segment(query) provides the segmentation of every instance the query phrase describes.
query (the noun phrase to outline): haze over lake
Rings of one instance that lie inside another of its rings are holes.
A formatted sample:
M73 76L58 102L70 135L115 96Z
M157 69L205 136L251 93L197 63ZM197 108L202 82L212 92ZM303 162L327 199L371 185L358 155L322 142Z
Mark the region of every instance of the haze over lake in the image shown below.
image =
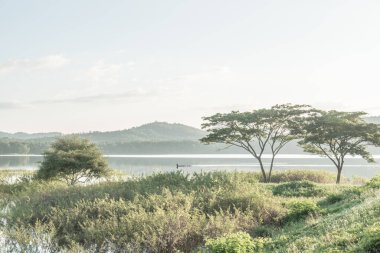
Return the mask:
M259 171L259 164L248 154L178 154L156 155L122 155L107 155L107 160L112 168L123 171L129 174L137 176L151 174L157 172L172 171L177 170L176 164L183 165L187 165L179 169L190 173L194 172L219 170L226 171ZM295 169L321 169L335 172L336 170L333 164L326 158L311 155L289 154L282 154L277 157L274 168L278 170ZM342 174L347 177L358 176L370 178L380 172L380 155L375 155L374 157L377 163L368 163L358 157L348 157ZM37 169L42 158L42 155L0 155L0 169ZM264 162L267 167L270 161L270 155L264 155Z

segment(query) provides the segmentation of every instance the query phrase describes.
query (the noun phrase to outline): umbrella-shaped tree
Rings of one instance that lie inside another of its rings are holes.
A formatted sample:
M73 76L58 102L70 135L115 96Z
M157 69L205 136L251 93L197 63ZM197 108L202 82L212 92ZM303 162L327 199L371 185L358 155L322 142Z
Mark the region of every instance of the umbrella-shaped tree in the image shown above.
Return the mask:
M201 127L207 130L208 135L200 140L207 144L216 143L223 143L232 146L240 147L251 154L258 162L265 182L270 182L274 161L276 156L284 146L292 140L298 138L299 128L304 119L315 111L308 105L297 105L286 104L274 106L268 109L260 109L247 112L242 112L234 111L224 114L218 113L209 117L204 117L204 122ZM263 154L267 149L272 155L269 171L266 171L263 161Z
M367 114L363 112L341 112L332 110L327 112L321 111L308 119L303 127L304 137L299 143L305 151L324 156L330 159L337 168L337 173L336 184L340 183L341 175L345 161L345 158L349 155L356 156L360 156L368 162L375 162L372 156L367 149L368 145L380 146L380 130L378 125L369 123L367 123L362 117Z

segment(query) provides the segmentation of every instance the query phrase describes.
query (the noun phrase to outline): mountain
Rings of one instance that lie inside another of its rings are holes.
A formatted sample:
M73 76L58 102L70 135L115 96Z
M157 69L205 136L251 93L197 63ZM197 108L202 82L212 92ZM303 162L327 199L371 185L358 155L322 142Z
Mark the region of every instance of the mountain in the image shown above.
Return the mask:
M199 142L199 139L205 136L206 132L196 128L177 123L155 122L140 126L118 131L78 133L81 138L89 139L98 144L105 154L141 154L152 153L156 154L161 153L209 153L215 152L217 146L207 146ZM20 133L13 134L0 132L0 154L24 154L28 153L35 154L40 154L49 147L56 137L64 135L60 133L38 133L34 134Z
M226 145L222 144L205 145L198 140L206 135L205 131L192 127L176 123L154 122L140 126L123 130L115 131L82 133L78 134L80 137L89 139L97 143L105 154L170 154L181 153L185 154L204 153L246 153L242 149L235 147L231 147L226 149ZM60 133L38 133L34 134L20 133L11 134L0 132L0 154L25 153L37 154L41 153L48 148L56 137L63 135ZM296 141L292 141L282 150L281 154L305 154L302 149L298 146ZM380 117L372 117L367 118L368 122L380 122ZM379 148L369 147L370 153L379 154ZM269 149L264 152L269 154Z
M101 132L93 132L80 134L81 137L86 138L98 143L133 142L158 142L181 141L197 141L201 138L207 133L199 129L181 124L176 123L156 122L152 123L146 124L138 127L134 127L129 129L117 131Z
M39 133L26 133L22 132L12 133L0 132L0 138L5 138L23 140L39 139L48 138L54 138L62 135L62 133L57 132Z

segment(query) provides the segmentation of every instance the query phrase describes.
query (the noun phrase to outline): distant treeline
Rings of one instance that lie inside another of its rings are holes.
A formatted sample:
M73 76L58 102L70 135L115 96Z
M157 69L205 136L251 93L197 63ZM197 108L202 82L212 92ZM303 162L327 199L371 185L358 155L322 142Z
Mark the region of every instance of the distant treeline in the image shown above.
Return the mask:
M6 140L0 140L0 154L39 154L41 153L49 147L50 143L46 142L26 142L20 141L8 140L4 139Z
M244 153L241 149L234 147L225 148L227 147L222 144L205 145L197 141L163 141L159 142L126 142L104 143L97 143L105 155L106 154L216 154L214 153L223 154L239 154ZM0 155L9 154L41 154L50 147L53 140L45 141L39 141L35 140L31 141L24 141L16 140L0 139ZM282 153L283 154L305 154L295 141L289 143ZM380 154L378 149L374 147L369 147L368 150L374 154ZM270 153L267 149L265 153Z
M231 149L219 151L225 147L221 145L205 145L195 141L167 141L165 142L127 142L105 143L98 143L99 146L105 154L162 154L185 153L210 153L221 152L225 153L238 152L238 149ZM23 141L5 140L0 140L0 154L42 154L51 144L51 142Z

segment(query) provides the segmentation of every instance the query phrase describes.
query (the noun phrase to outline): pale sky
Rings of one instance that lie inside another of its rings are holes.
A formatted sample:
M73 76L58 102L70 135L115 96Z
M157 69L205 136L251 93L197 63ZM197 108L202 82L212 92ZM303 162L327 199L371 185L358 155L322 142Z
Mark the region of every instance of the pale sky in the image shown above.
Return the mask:
M280 103L305 103L324 109L353 110L363 110L373 115L380 115L380 1L352 0L320 0L316 1L294 0L245 0L162 0L141 0L135 1L117 0L0 0L0 131L44 132L48 131L75 132L123 129L154 121L177 122L199 127L202 116L234 110L248 110Z

